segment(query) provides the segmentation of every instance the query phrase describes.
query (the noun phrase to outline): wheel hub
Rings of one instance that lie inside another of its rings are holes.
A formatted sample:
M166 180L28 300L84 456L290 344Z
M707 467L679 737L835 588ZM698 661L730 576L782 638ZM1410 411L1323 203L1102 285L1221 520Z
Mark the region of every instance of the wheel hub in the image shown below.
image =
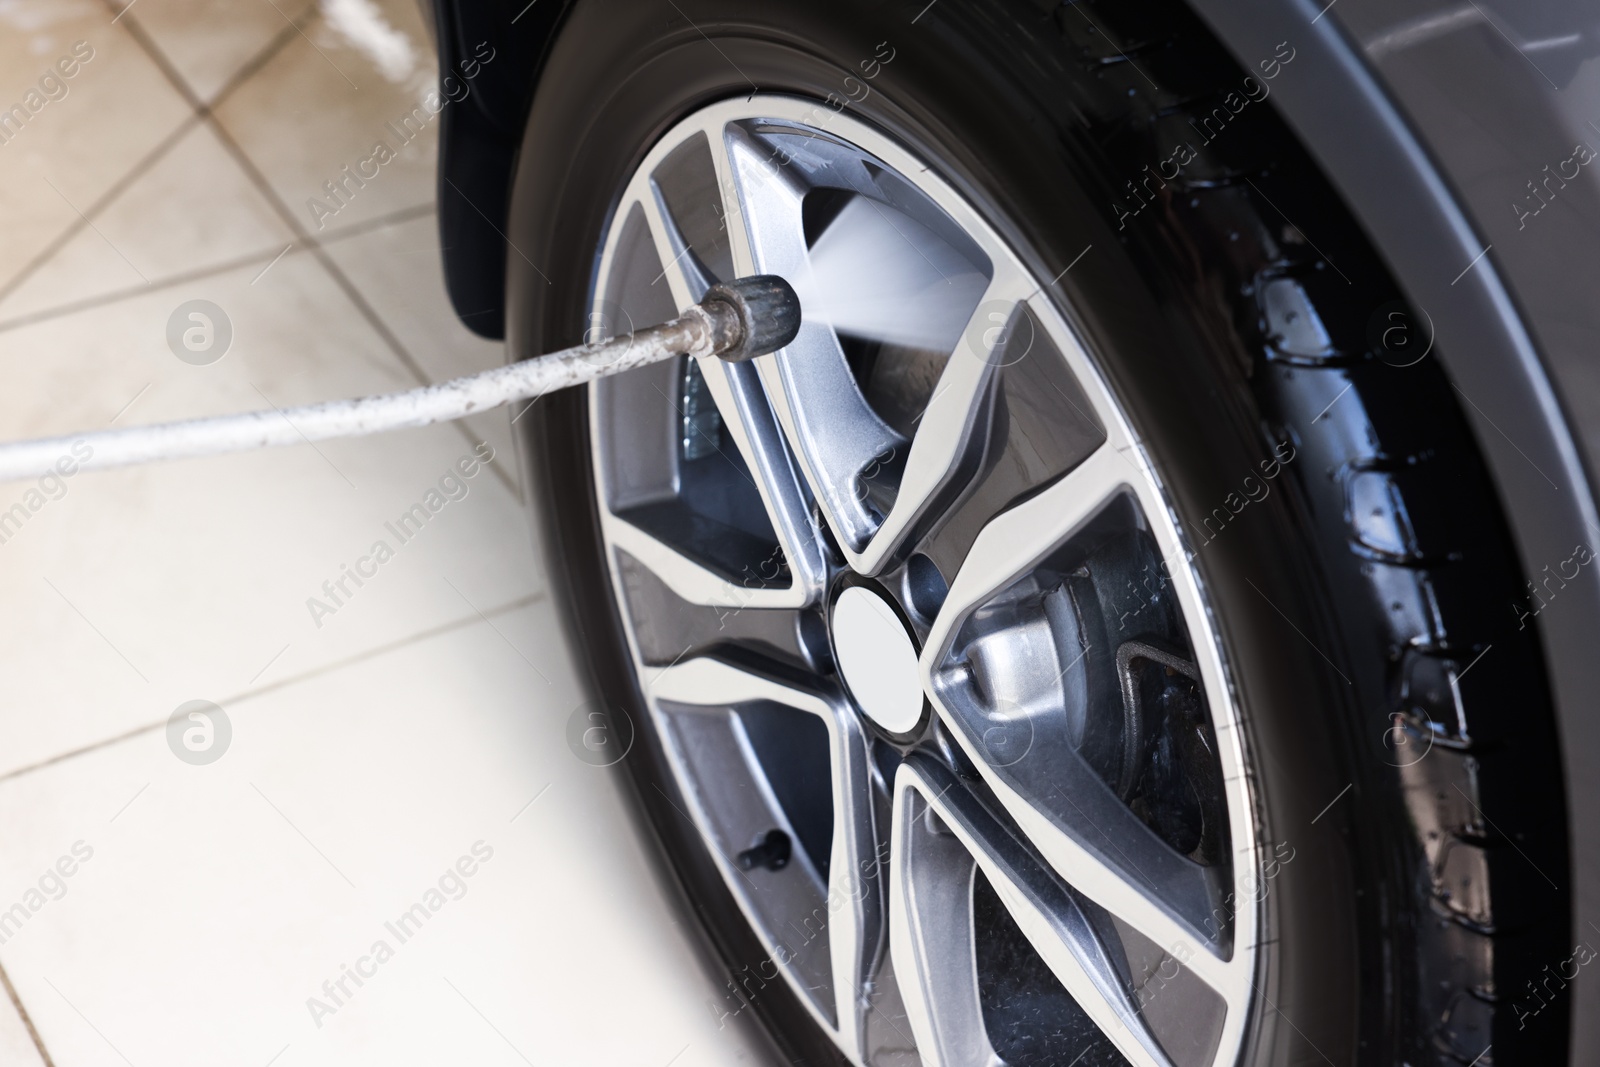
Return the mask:
M889 602L863 585L846 587L833 604L831 623L835 659L844 684L862 713L875 724L892 735L908 735L921 721L924 703L916 647L911 635Z

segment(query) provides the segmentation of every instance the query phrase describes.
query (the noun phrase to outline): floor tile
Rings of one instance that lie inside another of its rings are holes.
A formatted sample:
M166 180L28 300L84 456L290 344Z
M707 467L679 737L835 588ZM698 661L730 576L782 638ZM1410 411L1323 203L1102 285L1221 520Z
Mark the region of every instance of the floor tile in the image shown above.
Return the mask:
M143 26L195 95L203 101L210 103L227 82L284 32L293 33L292 22L312 6L315 0L135 0L136 4L125 17Z
M29 92L38 92L43 78L58 98L34 97L41 104L21 129L0 143L0 243L0 287L39 254L190 115L187 105L124 27L112 23L112 11L94 0L8 0L0 9L0 109L30 102ZM69 79L60 79L55 64L72 56L75 43L82 41L82 54L92 54Z
M13 697L0 712L0 771L28 765L163 718L186 699L235 695L540 592L542 582L523 505L485 468L462 480L455 465L472 459L472 445L455 425L445 424L414 431L109 472L84 472L58 483L0 485L0 514L22 504L26 522L0 531L0 597L11 607L0 619L0 665ZM414 382L312 257L292 252L252 284L253 268L0 334L0 374L13 386L0 401L0 431L9 438L103 427L126 406L117 426L282 405L410 387ZM192 366L174 357L164 337L167 319L181 300L210 299L232 319L233 348L213 366ZM430 517L420 532L397 524L419 503ZM361 562L380 541L393 554L380 565ZM351 567L378 572L358 586L346 575Z
M219 117L309 233L326 234L409 207L433 203L438 117L422 107L434 87L436 69L429 38L414 0L328 0L301 38L290 43L217 109ZM328 183L343 183L341 194L330 193ZM374 153L380 143L387 152Z
M134 180L56 253L0 302L0 323L47 309L195 272L252 255L270 256L290 244L295 236L243 172L208 125L196 123L155 164Z
M148 735L0 784L0 811L29 811L25 825L0 821L0 894L19 894L60 857L93 852L4 946L19 993L58 1064L74 1067L264 1063L281 1052L280 1065L518 1063L707 1065L760 1062L745 1019L720 1030L707 1004L716 995L674 915L664 909L609 772L580 763L566 747L566 722L579 694L572 678L535 679L488 626L464 628L225 710L233 730L229 750L210 766L190 766L173 757L163 732ZM555 614L545 603L526 609L520 630L559 644ZM359 987L347 980L337 1003L322 987L358 964L371 973ZM415 902L435 909L419 927L389 929ZM380 940L393 952L382 964L361 962ZM445 874L477 849L470 877ZM335 1010L313 1012L312 997Z

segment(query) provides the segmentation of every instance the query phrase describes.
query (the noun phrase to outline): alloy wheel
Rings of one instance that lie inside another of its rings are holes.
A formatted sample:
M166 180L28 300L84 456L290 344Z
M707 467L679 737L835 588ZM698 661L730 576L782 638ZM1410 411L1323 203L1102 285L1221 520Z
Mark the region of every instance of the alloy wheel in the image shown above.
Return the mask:
M1252 1018L1266 892L1243 741L1214 624L1154 468L1045 279L1036 278L928 162L845 114L801 99L760 95L708 106L677 125L649 152L621 196L600 254L590 327L611 334L669 318L717 280L763 272L786 276L801 295L806 324L789 348L749 364L670 362L605 380L591 390L590 420L602 535L640 689L692 821L769 958L731 981L730 997L754 999L767 981L785 981L852 1063L1209 1065L1235 1062Z

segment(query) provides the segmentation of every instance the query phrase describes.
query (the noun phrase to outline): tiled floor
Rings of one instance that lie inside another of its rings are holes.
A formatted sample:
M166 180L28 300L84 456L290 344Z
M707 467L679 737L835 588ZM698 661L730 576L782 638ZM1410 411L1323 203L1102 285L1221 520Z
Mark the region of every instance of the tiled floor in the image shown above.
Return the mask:
M408 1063L702 1065L755 1061L759 1046L738 1026L720 1031L707 1005L717 994L664 906L608 776L574 759L563 742L567 715L581 700L535 556L506 412L419 432L0 487L0 513L38 489L46 499L0 547L0 967L0 1065L404 1064ZM443 299L433 202L434 130L429 127L321 227L305 203L409 109L435 75L429 41L412 0L86 0L0 0L0 108L22 99L61 58L93 51L0 153L0 437L13 438L295 403L413 385L498 364L503 353L457 325ZM314 621L306 603L481 442L496 459L331 615ZM234 331L228 355L208 367L180 362L166 346L167 319L179 304L199 297L222 307ZM225 757L204 767L175 759L164 726L178 705L197 698L221 705L233 729ZM403 944L386 928L475 849L474 877L445 876L445 904ZM382 939L395 953L336 1001L324 990Z

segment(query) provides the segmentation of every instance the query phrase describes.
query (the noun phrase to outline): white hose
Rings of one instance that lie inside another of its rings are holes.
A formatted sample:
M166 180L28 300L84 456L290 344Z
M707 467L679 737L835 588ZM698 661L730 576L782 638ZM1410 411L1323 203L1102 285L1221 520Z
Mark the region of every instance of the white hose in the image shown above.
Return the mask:
M370 434L451 420L680 355L708 356L728 350L730 324L714 318L727 306L690 307L676 320L623 337L564 350L474 375L403 392L286 408L0 444L0 482L36 478L71 451L81 469L98 469Z

